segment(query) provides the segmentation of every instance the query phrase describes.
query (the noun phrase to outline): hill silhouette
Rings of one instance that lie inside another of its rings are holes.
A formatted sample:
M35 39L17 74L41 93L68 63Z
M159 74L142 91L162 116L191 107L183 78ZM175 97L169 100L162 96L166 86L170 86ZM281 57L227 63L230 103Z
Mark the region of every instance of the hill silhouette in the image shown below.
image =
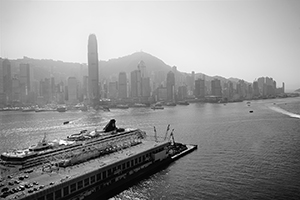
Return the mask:
M54 77L56 83L61 81L65 82L68 77L72 76L77 78L81 83L83 76L87 76L88 72L88 67L86 63L75 63L52 60L53 59L36 59L25 57L21 58L23 59L10 60L12 68L12 75L19 73L19 63L26 63L30 64L31 71L32 75L32 80L40 80L46 78ZM124 72L129 73L136 69L140 61L144 61L147 71L149 75L153 72L160 72L160 74L166 78L166 74L173 68L162 61L162 60L150 54L140 51L142 52L136 52L130 55L125 56L104 61L100 60L99 63L99 72L100 80L106 79L108 80L113 77L117 80L118 75L120 72ZM214 78L220 79L222 83L226 82L230 79L234 84L240 79L234 78L227 79L221 76L208 76L202 73L196 73L195 78L205 78L207 84ZM178 72L177 77L182 80L185 80L185 77L191 73Z

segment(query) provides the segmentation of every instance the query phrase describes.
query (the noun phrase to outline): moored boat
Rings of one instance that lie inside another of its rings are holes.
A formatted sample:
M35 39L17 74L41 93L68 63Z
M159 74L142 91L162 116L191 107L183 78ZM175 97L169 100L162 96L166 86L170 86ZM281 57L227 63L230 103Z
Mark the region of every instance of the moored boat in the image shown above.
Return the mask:
M169 125L164 139L158 139L155 135L155 139L139 129L118 129L115 125L115 120L111 120L104 128L101 132L103 137L99 139L86 139L84 143L76 143L78 146L65 154L61 153L50 157L42 164L33 168L29 168L24 171L20 171L5 177L2 182L3 186L0 195L4 199L14 199L27 200L32 199L36 200L55 199L81 199L85 198L100 199L104 199L112 195L123 186L133 180L138 179L147 174L155 172L161 167L166 165L186 154L196 149L197 145L185 145L174 141L173 131L168 135ZM89 131L82 131L81 134L86 135Z

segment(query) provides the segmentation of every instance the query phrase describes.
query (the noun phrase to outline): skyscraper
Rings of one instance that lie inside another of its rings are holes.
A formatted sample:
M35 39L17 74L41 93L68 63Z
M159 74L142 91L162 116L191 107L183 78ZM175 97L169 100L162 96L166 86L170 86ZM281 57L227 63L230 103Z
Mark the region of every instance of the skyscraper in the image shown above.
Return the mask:
M167 75L167 80L166 84L167 92L167 100L171 102L175 100L175 74L171 71L169 71Z
M98 60L97 41L96 37L94 34L90 34L92 35L89 35L88 44L88 96L90 103L94 102L95 103L99 98L99 86L98 88L99 80L99 73Z
M219 79L215 79L211 81L211 94L215 96L220 97L222 96L222 89L221 84Z
M131 72L131 97L133 98L137 98L141 97L141 71L139 70L135 70Z
M127 98L127 77L125 72L120 72L119 74L119 78L118 85L119 83L118 92L118 97L122 99Z
M194 93L195 97L200 98L204 98L205 96L205 81L203 79L197 78L199 79L195 80L195 88Z
M27 102L28 100L28 96L31 89L30 86L30 65L28 64L21 63L20 66L20 72L19 76L21 91L21 101L23 102Z
M69 77L68 80L68 101L71 103L77 103L78 91L78 86L76 77Z
M3 105L11 101L12 95L12 85L11 68L10 61L7 59L3 59L5 60L0 59L0 104L4 104Z

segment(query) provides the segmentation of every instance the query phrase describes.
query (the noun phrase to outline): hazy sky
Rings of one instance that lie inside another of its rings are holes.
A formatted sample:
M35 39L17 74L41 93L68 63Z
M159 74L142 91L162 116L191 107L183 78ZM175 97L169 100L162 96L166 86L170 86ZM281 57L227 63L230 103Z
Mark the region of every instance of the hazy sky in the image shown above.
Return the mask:
M194 71L204 73L211 76L218 75L226 77L236 77L251 82L256 78L263 76L273 77L279 86L284 81L287 88L294 89L300 88L300 1L285 0L281 1L270 0L252 1L239 0L199 1L167 1L163 2L153 1L148 2L142 1L116 1L112 2L98 1L22 1L0 0L0 57L12 59L21 58L25 56L38 59L50 59L74 62L87 63L87 41L90 33L97 34L99 59L104 60L125 56L141 50L162 59L168 65L177 67L179 71L189 72Z

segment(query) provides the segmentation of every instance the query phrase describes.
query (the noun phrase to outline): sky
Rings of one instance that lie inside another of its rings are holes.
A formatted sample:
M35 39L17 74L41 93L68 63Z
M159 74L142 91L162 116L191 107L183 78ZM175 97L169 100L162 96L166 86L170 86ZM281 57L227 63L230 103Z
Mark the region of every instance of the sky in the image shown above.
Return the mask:
M279 87L285 81L286 88L292 90L300 88L300 0L263 0L259 1L241 0L171 1L82 1L75 0L56 1L52 0L28 1L0 0L0 57L11 59L23 58L23 56L38 59L50 59L71 62L87 63L87 44L89 34L93 33L97 36L99 60L106 60L125 56L140 51L148 53L162 60L170 66L176 66L179 71L202 73L212 76L218 75L226 78L235 77L252 83L256 78L264 76L272 77Z

